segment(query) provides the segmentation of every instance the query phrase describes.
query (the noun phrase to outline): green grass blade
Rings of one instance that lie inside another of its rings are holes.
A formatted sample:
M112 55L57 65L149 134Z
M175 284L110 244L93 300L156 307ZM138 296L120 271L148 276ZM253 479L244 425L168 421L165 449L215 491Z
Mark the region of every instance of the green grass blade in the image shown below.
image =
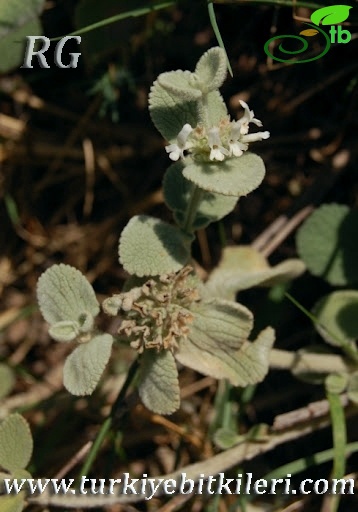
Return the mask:
M274 478L282 478L288 474L296 474L305 471L310 467L322 464L334 459L335 450L334 448L319 452L309 456L298 459L294 461L281 466L266 474L264 477L267 480L271 480ZM342 455L344 453L347 458L352 454L358 451L358 442L354 442L347 445L342 453L340 451L340 457L343 458Z
M233 78L233 73L227 54L225 47L217 22L213 5L212 0L208 0L208 9L210 21L215 35L219 45L225 52L227 61L227 66L230 74Z
M71 33L65 35L69 36L80 35L91 31L110 24L118 21L133 17L139 17L147 14L153 11L156 11L167 8L174 5L176 2L176 0L172 0L149 6L151 7L138 8L115 15L82 28ZM59 36L61 37L52 38L51 41L57 41L63 38L65 36Z

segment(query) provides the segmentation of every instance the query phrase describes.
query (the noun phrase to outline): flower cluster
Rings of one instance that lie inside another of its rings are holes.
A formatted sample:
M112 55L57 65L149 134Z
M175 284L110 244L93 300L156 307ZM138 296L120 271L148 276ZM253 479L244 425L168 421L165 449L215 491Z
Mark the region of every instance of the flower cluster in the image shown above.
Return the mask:
M192 157L199 160L222 161L228 157L240 157L248 148L249 143L269 138L270 132L266 131L248 134L249 128L249 124L252 123L259 127L262 127L262 122L254 117L254 113L244 101L240 100L240 104L244 109L244 115L239 121L230 121L230 117L226 117L221 120L218 126L214 126L209 129L200 124L194 128L188 123L184 125L177 137L177 142L166 146L165 148L171 160L176 161L184 157L184 152L188 151Z
M159 276L157 280L151 279L147 281L140 287L136 287L127 292L115 295L104 301L103 308L106 313L114 316L121 312L125 316L118 331L119 335L125 335L132 347L141 353L146 349L155 349L159 351L168 349L174 352L178 347L179 340L186 339L189 332L189 326L193 321L193 316L189 310L192 303L198 301L200 297L196 287L192 286L191 267L186 266L177 273L166 274Z

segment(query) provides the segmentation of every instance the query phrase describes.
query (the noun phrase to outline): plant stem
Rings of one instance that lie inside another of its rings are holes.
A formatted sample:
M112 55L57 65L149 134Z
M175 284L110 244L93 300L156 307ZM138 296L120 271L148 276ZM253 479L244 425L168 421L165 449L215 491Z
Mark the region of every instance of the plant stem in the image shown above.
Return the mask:
M80 476L87 476L100 449L113 424L113 420L116 418L123 403L126 393L133 381L139 366L138 358L134 360L129 369L124 383L115 401L112 406L110 414L103 423L99 431L88 455L80 471Z
M189 234L192 234L193 230L192 231L192 226L196 216L198 208L202 198L203 194L203 190L196 185L192 183L190 197L187 208L183 228L184 231Z
M330 354L309 353L291 352L283 350L273 349L270 354L270 367L277 369L288 370L297 372L312 373L345 373L349 371L349 367L344 358L338 355Z

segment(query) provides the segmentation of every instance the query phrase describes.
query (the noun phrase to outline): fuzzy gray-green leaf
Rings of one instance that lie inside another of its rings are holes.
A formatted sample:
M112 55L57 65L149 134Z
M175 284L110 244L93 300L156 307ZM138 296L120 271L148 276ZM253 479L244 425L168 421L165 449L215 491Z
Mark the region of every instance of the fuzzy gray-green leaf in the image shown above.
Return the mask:
M25 468L28 464L32 455L33 443L29 426L26 420L19 414L15 413L10 415L3 420L0 425L0 466L10 472Z
M8 395L12 390L14 386L15 382L15 378L13 370L7 365L2 363L0 365L0 399L1 399Z
M119 249L120 262L128 273L136 275L140 277L145 276L151 276L174 272L178 271L188 262L190 255L189 251L191 239L183 233L176 227L166 223L158 219L144 215L132 217L120 236Z
M234 360L236 364L236 370L238 374L238 381L236 385L244 387L250 384L255 384L262 381L268 372L269 368L269 355L275 340L275 331L270 327L267 328L260 332L260 333L256 340L252 342L246 342L241 349L235 356Z
M350 211L347 206L333 203L323 205L315 211L305 222L298 231L296 240L298 252L312 274L323 278L333 285L344 285L358 283L358 211Z
M226 77L227 71L227 62L224 50L219 47L214 47L205 52L199 60L195 69L195 74L198 76L202 91L206 93L212 91L221 87Z
M237 364L235 360L235 355L249 337L253 323L253 315L246 307L233 302L221 300L204 301L190 309L195 318L190 328L188 339L181 341L178 352L174 355L180 363L201 373L219 379L227 378L234 385L238 385L240 378L237 372Z
M42 34L42 28L40 20L40 14L45 3L45 0L2 0L0 3L0 51L1 55L0 64L0 73L7 72L13 68L19 66L23 63L25 54L26 36L30 35L37 36Z
M183 169L183 175L202 189L207 191L225 195L238 197L247 195L260 185L265 175L265 167L261 158L257 155L252 153L247 152L237 158L233 157L222 162L202 162L192 161Z
M97 385L110 358L113 341L112 335L107 334L99 334L87 342L81 344L68 356L64 366L64 384L67 390L72 394L78 396L90 395L94 390Z
M24 506L24 498L25 500L24 492L22 492L17 495L8 495L0 496L0 508L1 512L20 512L23 510Z
M152 120L154 124L163 137L170 142L175 142L178 135L187 122L194 128L199 122L196 100L185 101L163 87L160 84L157 79L152 86L149 95L149 109Z
M203 95L199 89L192 86L193 80L191 80L193 74L188 71L177 70L160 74L157 80L161 87L163 87L167 92L175 97L180 100L185 102L190 101L196 101Z
M184 162L176 162L169 167L165 174L163 182L163 189L166 203L174 212L175 217L179 225L183 226L191 191L193 184L183 177ZM208 192L204 192L196 213L196 216L192 224L194 230L205 227L212 222L219 220L224 217L234 209L237 202L237 198Z
M318 318L318 324L314 325L325 341L335 346L341 346L347 343L354 343L358 338L358 290L341 290L332 293L320 299L315 305L313 309L313 314Z
M92 287L80 271L68 265L60 264L51 267L40 276L37 287L37 296L40 309L43 316L48 323L53 324L62 321L73 321L80 322L86 312L95 317L99 312L99 305Z
M271 286L296 278L304 272L305 266L301 260L297 259L289 259L273 267L271 267L264 256L258 251L252 247L248 246L236 246L234 247L226 247L223 251L221 259L218 266L214 269L205 285L206 291L208 295L224 298L230 300L234 300L237 292L256 286Z
M50 326L49 331L50 336L57 341L62 342L68 342L72 341L77 337L80 332L79 323L75 321L68 321L64 320L56 323Z
M180 400L178 376L178 372L173 354L168 350L158 353L154 350L146 350L142 357L139 378L139 394L145 406L155 413L168 415L173 413L179 408Z

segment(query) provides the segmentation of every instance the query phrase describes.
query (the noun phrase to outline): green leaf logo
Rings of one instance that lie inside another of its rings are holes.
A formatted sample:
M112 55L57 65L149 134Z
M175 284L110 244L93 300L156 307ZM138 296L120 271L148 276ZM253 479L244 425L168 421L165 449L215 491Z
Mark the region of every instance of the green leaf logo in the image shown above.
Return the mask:
M349 10L353 7L346 5L335 5L333 6L329 6L321 8L315 11L311 16L311 20L314 24L319 25L321 21L323 25L328 25L337 24L343 22L347 19L349 15Z

